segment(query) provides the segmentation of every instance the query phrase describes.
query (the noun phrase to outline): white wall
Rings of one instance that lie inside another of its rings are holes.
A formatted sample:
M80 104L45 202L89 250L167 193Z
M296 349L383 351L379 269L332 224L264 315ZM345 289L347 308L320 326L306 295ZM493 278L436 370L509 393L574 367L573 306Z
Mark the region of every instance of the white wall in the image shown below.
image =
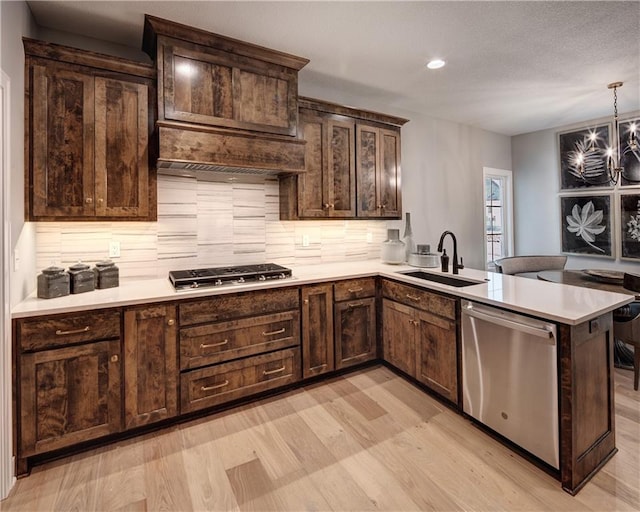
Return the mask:
M612 118L604 118L516 136L512 138L512 146L514 187L515 255L538 254L559 254L561 250L560 185L559 158L557 136L559 132L588 127L610 122ZM614 234L616 259L584 256L569 256L567 268L573 269L594 268L611 268L639 272L640 262L619 260L619 237L614 223ZM619 219L616 199L621 189L617 188L605 190L599 189L597 193L613 193L612 214ZM640 114L640 112L620 114L621 119ZM587 189L580 189L576 194L588 193Z
M3 147L3 151L8 151L8 170L5 183L8 182L8 198L9 218L4 220L8 221L10 234L9 243L11 250L17 248L24 253L20 270L10 275L9 283L2 283L9 287L11 305L22 299L35 270L34 257L34 230L30 227L24 228L23 211L24 181L23 177L24 141L24 58L21 39L22 35L31 36L36 32L29 10L25 2L5 2L0 2L0 67L6 75L10 86L10 94L8 105L10 126L8 148ZM13 482L14 468L12 462L12 421L10 408L6 406L11 400L11 372L6 370L11 367L6 357L10 352L11 337L5 335L6 331L2 328L0 342L0 403L6 404L1 408L0 429L0 499L6 497Z
M12 251L18 250L20 258L19 269L14 271L11 276L11 305L15 304L31 291L35 273L35 254L34 250L35 238L33 225L24 222L24 53L22 43L22 36L35 37L36 28L26 3L21 1L1 1L1 48L0 65L11 81L11 98L10 103L12 122L12 129L10 133L10 242Z

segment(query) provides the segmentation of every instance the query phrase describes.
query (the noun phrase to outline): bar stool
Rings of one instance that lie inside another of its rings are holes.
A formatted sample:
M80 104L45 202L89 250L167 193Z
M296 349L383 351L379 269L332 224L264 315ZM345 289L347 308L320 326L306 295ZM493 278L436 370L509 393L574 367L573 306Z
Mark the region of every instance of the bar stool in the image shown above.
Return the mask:
M634 390L638 390L640 373L640 301L636 301L614 311L614 338L634 346L634 362L633 366L634 374Z

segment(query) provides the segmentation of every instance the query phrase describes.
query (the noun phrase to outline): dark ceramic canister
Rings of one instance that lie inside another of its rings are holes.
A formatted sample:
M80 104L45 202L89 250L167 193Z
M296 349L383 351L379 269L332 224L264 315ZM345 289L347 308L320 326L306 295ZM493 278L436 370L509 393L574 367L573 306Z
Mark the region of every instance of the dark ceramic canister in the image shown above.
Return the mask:
M95 290L94 276L94 272L90 269L89 265L79 262L69 267L70 283L70 290L72 294L76 294Z
M42 273L37 276L37 297L48 299L69 295L70 291L70 275L62 268L53 265L42 270Z
M95 287L98 289L105 289L119 286L119 268L110 260L98 261L93 270L95 277Z

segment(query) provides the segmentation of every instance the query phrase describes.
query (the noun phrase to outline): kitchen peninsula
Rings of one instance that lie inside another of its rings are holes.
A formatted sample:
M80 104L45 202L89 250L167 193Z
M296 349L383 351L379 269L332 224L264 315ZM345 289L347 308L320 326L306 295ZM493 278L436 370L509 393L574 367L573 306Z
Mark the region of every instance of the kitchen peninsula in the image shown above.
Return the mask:
M560 470L544 468L562 481L563 488L573 494L616 452L613 409L612 310L633 300L632 296L574 287L463 268L458 277L477 282L460 288L403 275L413 267L386 265L374 260L355 262L292 267L293 278L176 292L166 279L124 282L120 287L48 300L29 297L13 309L17 416L18 474L26 474L30 463L99 441L116 440L119 435L212 411L305 382L306 378L382 360L459 412L462 402L460 330L461 298L552 322L557 325L560 427ZM81 373L95 371L93 388L83 388L91 404L58 381L55 393L45 382L66 371ZM51 397L66 393L70 409L83 412L83 429L64 418L66 411Z

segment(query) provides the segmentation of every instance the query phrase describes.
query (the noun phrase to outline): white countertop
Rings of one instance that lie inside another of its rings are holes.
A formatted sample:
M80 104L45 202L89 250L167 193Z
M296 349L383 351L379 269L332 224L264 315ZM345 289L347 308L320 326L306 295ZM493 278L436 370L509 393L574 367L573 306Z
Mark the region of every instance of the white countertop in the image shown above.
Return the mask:
M361 261L299 266L292 266L293 278L264 282L189 290L175 291L167 278L124 282L119 287L89 292L52 299L40 299L35 296L35 292L13 308L11 318L19 318L104 308L209 296L261 289L303 285L309 283L379 275L463 298L497 306L567 324L574 325L633 301L635 296L560 284L466 268L460 271L459 277L483 281L479 284L459 288L407 276L397 272L413 270L442 274L441 269L418 269L405 265L388 265L376 260ZM453 276L450 272L444 275Z

